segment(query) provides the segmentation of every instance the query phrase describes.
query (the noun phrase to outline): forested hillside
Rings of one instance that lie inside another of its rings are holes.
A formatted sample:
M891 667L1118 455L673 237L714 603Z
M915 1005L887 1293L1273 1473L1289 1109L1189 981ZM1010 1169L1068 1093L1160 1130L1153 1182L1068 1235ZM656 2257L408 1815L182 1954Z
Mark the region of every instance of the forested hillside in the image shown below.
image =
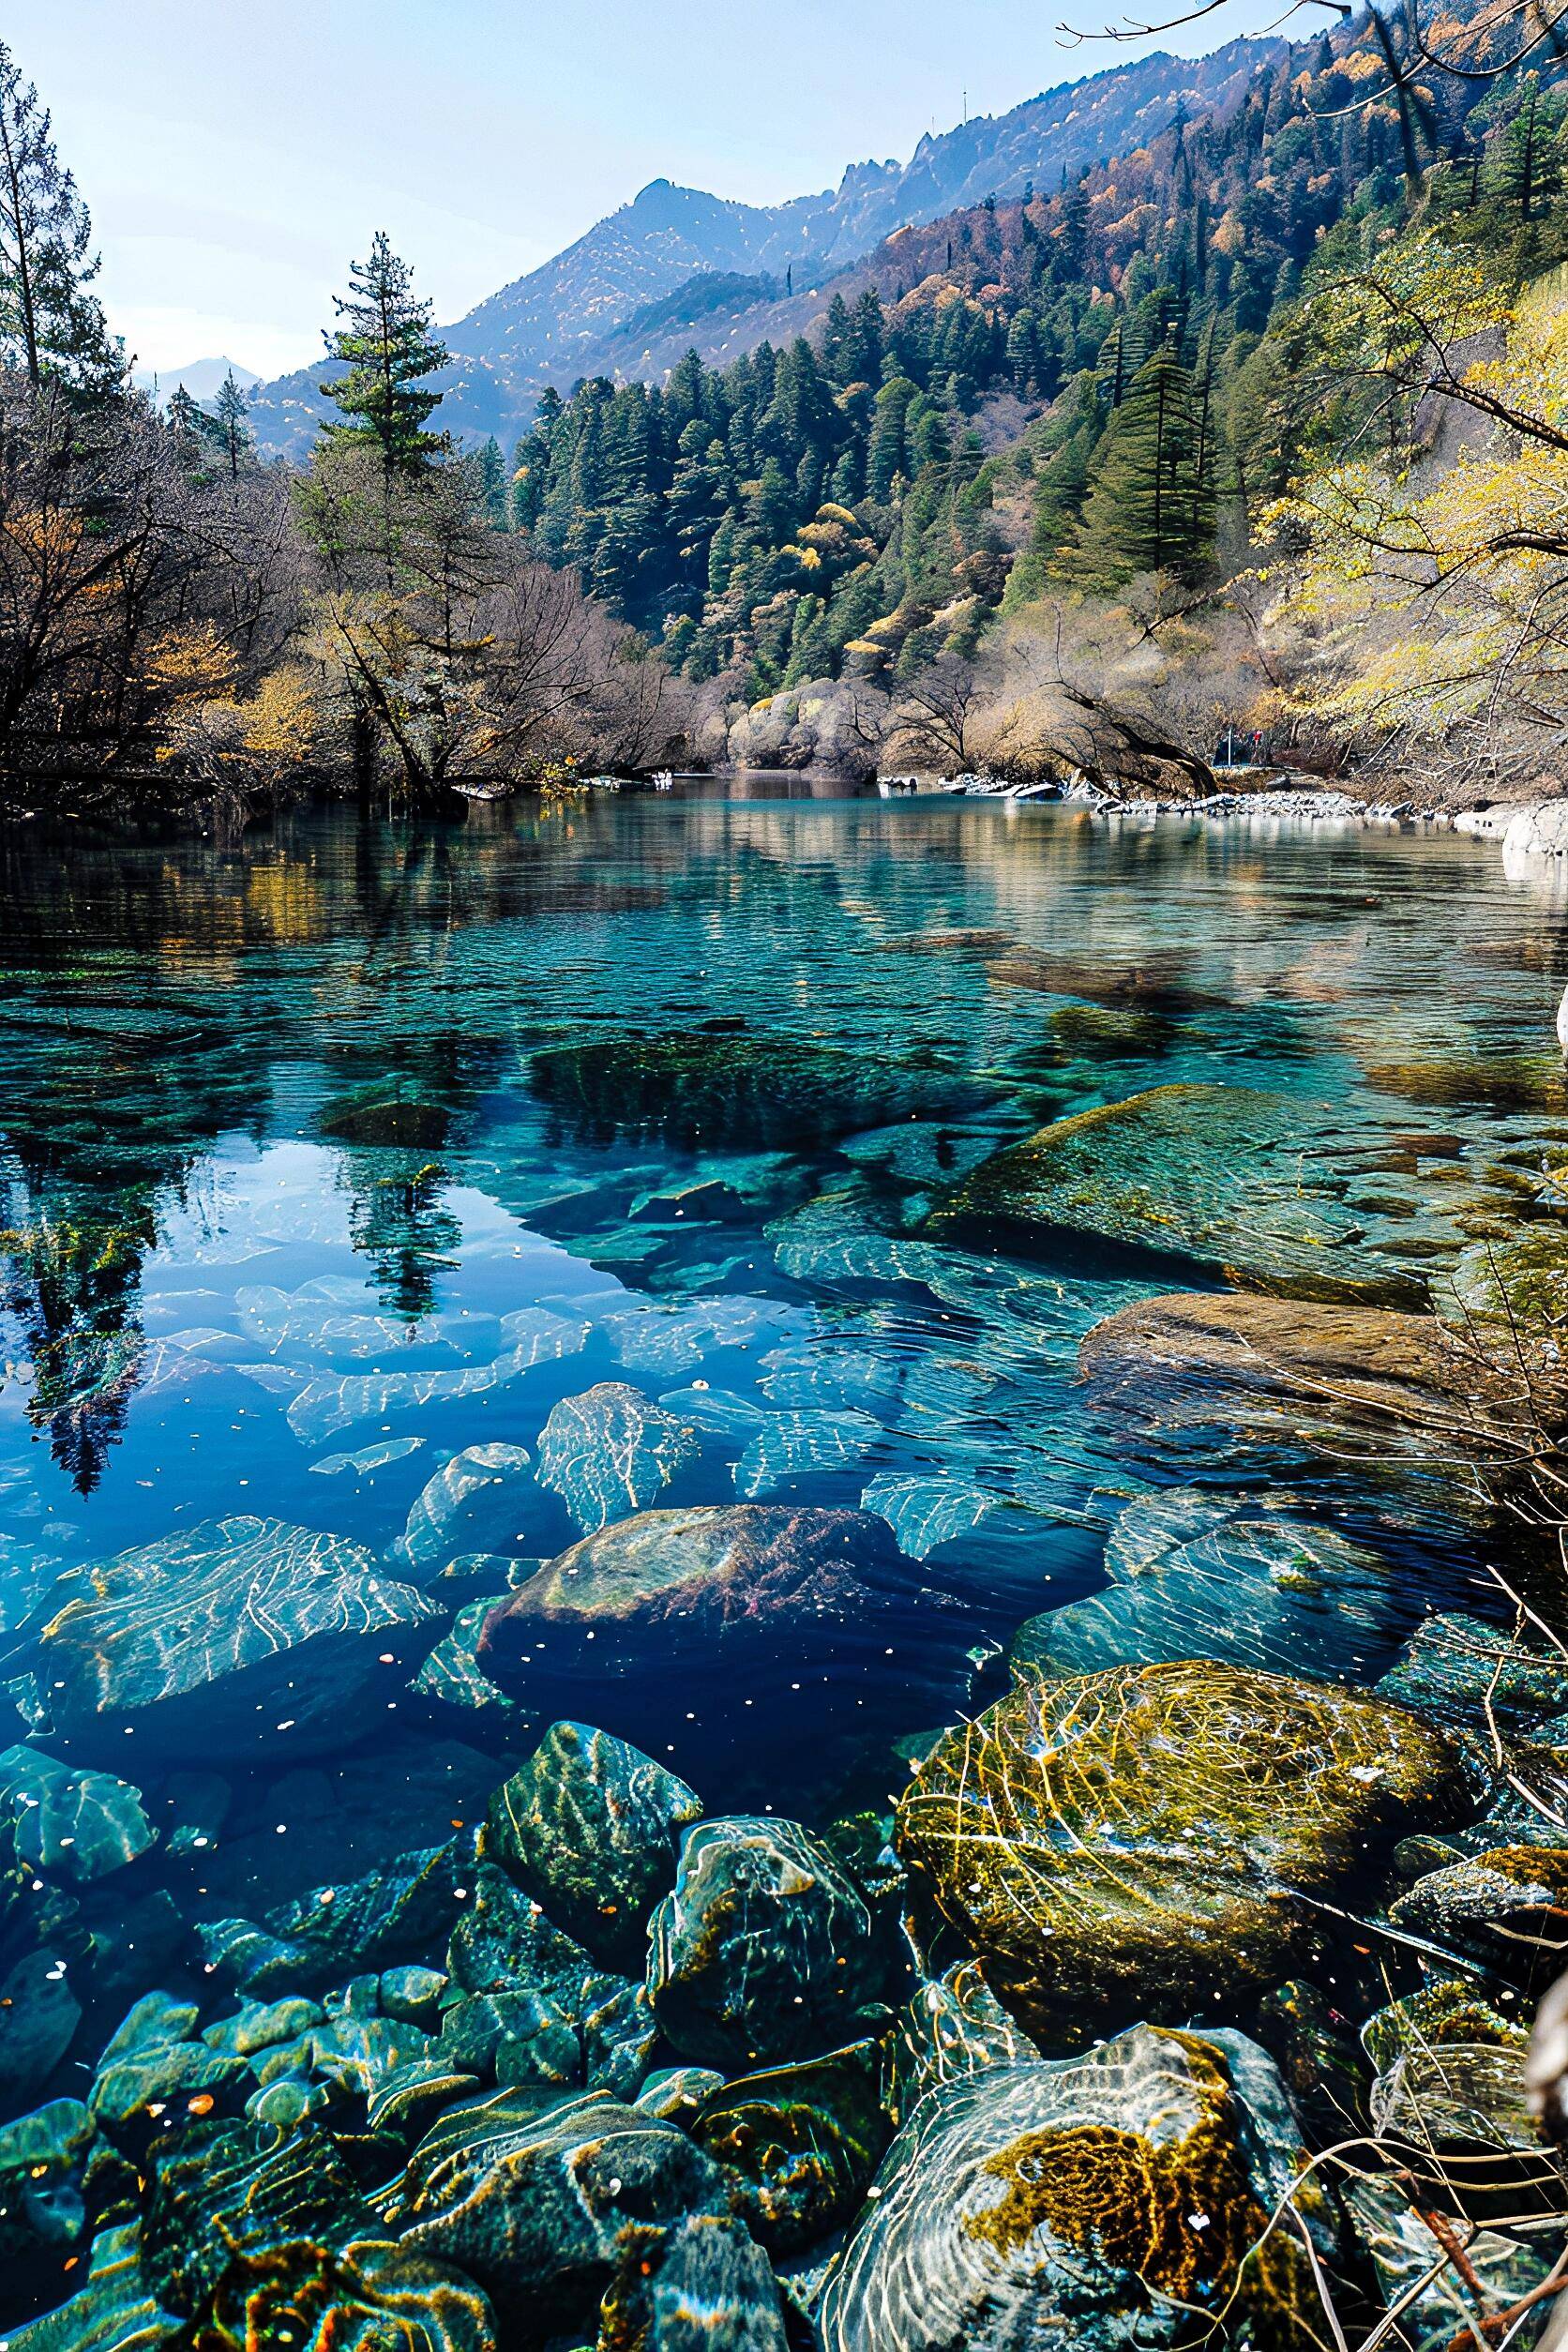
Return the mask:
M652 636L691 679L739 670L747 700L842 672L882 683L906 678L939 655L971 656L997 618L1055 587L1106 596L1144 574L1195 586L1246 548L1249 524L1347 422L1343 395L1320 406L1301 395L1318 330L1305 296L1383 250L1412 222L1488 252L1500 284L1528 279L1564 249L1558 194L1561 102L1534 60L1498 80L1432 79L1410 91L1391 87L1383 34L1364 23L1260 65L1234 106L1199 120L1174 106L1148 143L1011 202L988 201L885 240L852 304L837 294L814 334L760 347L716 372L691 351L661 386L589 380L565 402L547 394L536 427L515 449L511 519L553 563L576 565L611 609Z

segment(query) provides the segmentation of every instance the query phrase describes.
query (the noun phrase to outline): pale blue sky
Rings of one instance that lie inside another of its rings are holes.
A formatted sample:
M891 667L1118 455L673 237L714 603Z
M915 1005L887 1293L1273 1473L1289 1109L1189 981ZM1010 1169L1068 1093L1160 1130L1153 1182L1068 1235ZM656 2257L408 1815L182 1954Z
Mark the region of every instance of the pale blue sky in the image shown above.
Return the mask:
M59 144L93 210L111 318L144 364L168 369L219 351L264 374L311 361L348 262L384 226L446 321L543 260L657 175L750 202L772 202L834 183L846 162L907 154L923 132L971 113L1001 113L1044 88L1113 64L1129 53L1102 42L1071 50L1053 32L1072 0L8 0L4 35L53 111ZM1285 0L1228 0L1225 8L1163 45L1195 53L1273 20ZM1324 12L1304 7L1290 29L1316 31ZM1085 0L1087 24L1104 22L1105 0Z

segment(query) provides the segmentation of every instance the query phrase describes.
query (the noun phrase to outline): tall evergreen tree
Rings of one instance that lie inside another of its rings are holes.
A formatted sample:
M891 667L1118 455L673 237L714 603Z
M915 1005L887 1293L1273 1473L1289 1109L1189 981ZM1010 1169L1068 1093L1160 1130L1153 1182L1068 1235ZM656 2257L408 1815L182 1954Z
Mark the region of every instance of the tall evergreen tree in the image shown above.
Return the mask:
M1191 377L1181 360L1174 337L1169 335L1138 369L1095 453L1084 512L1062 561L1062 570L1078 584L1105 594L1138 575L1158 571L1191 577L1211 554L1214 534L1214 498L1204 461Z
M54 150L50 112L41 106L35 85L23 78L8 45L0 41L0 345L8 346L37 392L49 378L89 393L113 389L123 375L123 354L108 330L101 306L90 290L99 264L90 252L91 216Z
M249 462L254 453L254 444L247 422L250 406L230 368L216 399L214 419L231 478L236 479L243 467Z
M386 477L420 475L448 446L446 437L424 430L443 397L424 381L448 361L449 354L432 334L433 306L413 295L411 267L394 253L384 232L376 232L368 261L351 264L350 294L334 300L341 324L326 339L329 353L348 372L319 388L342 413L342 421L326 424L322 436L330 447L363 447L379 453Z
M497 531L505 531L509 526L505 467L500 445L492 433L479 451L477 461L479 498L488 520Z

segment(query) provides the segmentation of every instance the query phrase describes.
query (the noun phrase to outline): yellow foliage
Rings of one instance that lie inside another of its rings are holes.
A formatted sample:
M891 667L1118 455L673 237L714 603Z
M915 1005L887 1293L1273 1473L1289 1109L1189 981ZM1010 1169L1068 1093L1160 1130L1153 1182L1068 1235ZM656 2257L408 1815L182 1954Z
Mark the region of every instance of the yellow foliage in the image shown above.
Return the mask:
M320 716L309 672L292 664L267 674L248 704L239 705L244 729L242 740L245 750L261 758L288 760L307 757L319 731Z
M148 657L147 675L150 683L162 690L174 704L209 700L220 694L232 676L233 658L215 627L208 622L167 633L153 645Z
M1340 680L1307 698L1319 716L1440 736L1504 698L1540 721L1568 712L1568 647L1560 629L1568 592L1568 447L1496 428L1487 416L1461 408L1463 445L1442 465L1420 464L1404 475L1371 459L1332 467L1305 480L1274 513L1307 544L1294 609L1336 634L1344 658ZM1447 349L1486 325L1507 327L1503 350L1455 370L1466 387L1568 438L1568 275L1558 271L1527 291L1511 316L1478 268L1429 245L1395 258L1391 279L1429 315L1440 310Z

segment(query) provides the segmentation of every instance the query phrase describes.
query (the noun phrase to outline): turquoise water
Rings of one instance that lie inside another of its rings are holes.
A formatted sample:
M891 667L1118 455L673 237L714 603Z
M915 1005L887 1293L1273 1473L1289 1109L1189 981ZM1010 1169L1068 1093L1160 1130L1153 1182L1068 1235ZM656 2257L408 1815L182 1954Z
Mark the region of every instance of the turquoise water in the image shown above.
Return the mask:
M1506 878L1494 849L1449 837L1174 823L1119 830L1062 810L816 797L795 786L475 811L466 826L409 832L339 812L301 812L232 842L14 831L4 844L1 1192L8 1249L0 1420L0 1625L23 1640L62 1572L238 1514L328 1532L405 1563L411 1511L447 1461L474 1445L527 1450L441 1509L417 1579L450 1609L505 1590L595 1523L580 1464L546 1477L539 1440L557 1402L619 1381L683 1427L657 1503L822 1502L879 1510L931 1578L972 1604L979 1692L1019 1621L1098 1588L1106 1533L1125 1503L1173 1479L1246 1491L1283 1474L1246 1447L1183 1461L1093 1413L1076 1377L1078 1343L1101 1318L1138 1298L1218 1277L1059 1231L1018 1250L931 1238L925 1219L974 1165L1043 1123L1175 1080L1262 1087L1300 1100L1304 1135L1352 1153L1365 1215L1418 1280L1447 1266L1515 1155L1540 1154L1541 1115L1480 1104L1419 1107L1368 1081L1367 1069L1441 1052L1501 1063L1548 1043L1568 948L1549 900ZM1405 1563L1370 1651L1348 1631L1340 1672L1374 1677L1415 1616L1453 1602L1472 1573L1465 1538L1425 1501L1366 1494L1299 1463L1289 1472L1302 1506ZM729 1745L725 1766L811 1813L859 1773L886 1788L886 1745L827 1762L811 1690ZM391 1756L413 1787L421 1742L460 1752L520 1739L527 1720L399 1690L387 1723L342 1723L343 1773ZM930 1729L933 1701L910 1653L888 1658L874 1695L880 1739ZM701 1779L706 1728L677 1689L650 1696L666 1754ZM281 1728L238 1776L261 1814L296 1759ZM626 1039L686 1039L679 1079L628 1073ZM275 1900L291 1869L273 1855L255 1897ZM1110 1036L1078 1016L1093 1005L1131 1019Z

